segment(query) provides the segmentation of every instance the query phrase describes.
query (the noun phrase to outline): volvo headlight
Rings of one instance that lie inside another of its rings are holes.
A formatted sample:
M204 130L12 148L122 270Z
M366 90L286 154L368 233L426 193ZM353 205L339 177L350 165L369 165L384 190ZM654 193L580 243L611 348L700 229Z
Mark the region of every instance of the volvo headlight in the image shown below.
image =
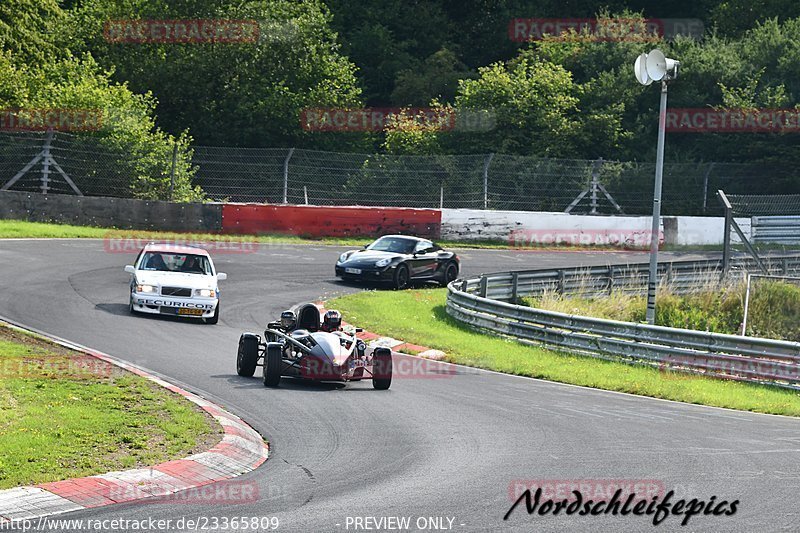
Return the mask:
M158 291L156 286L144 284L138 284L136 287L136 292L141 293L157 293Z
M348 258L349 257L349 253L347 252L340 254L339 261L337 262L341 263L345 262Z
M380 260L375 263L375 266L380 268L389 265L391 261L391 258L386 258Z
M196 289L195 291L195 295L201 297L214 297L215 295L215 291L211 289Z

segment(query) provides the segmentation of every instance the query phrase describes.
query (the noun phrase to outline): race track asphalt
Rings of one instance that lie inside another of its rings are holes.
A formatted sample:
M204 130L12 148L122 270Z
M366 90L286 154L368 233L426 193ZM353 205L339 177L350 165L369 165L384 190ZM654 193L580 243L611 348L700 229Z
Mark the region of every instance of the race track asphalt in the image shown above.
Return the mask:
M126 265L134 255L105 252L101 240L0 241L0 316L110 354L143 367L227 407L248 422L271 442L272 455L265 465L238 480L259 495L245 502L224 501L125 504L70 513L61 519L170 519L210 517L279 517L279 531L368 531L355 526L355 517L410 517L413 531L418 517L452 517L452 531L772 531L800 530L800 422L787 418L743 413L636 397L456 367L433 367L418 375L396 379L388 392L374 391L370 383L310 385L284 380L279 389L264 389L259 378L239 378L235 372L235 352L240 331L262 331L266 321L292 305L361 289L335 280L332 263L343 248L323 246L263 246L253 254L215 256L217 268L230 276L222 285L222 311L219 325L128 315ZM508 490L521 480L582 480L595 488L601 480L640 481L675 491L675 499L740 500L735 516L695 516L684 529L678 517L668 517L658 528L645 516L529 516L519 507L505 523L502 518L512 503ZM461 250L464 275L512 269L647 261L646 253L586 253ZM409 359L398 355L396 365Z

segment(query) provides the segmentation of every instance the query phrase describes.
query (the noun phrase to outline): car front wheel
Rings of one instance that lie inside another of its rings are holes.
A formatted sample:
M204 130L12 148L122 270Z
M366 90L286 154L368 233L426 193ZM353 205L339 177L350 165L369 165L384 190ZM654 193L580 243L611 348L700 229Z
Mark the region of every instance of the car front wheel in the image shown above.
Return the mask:
M377 390L386 390L390 388L393 370L392 357L391 350L384 348L376 348L373 357L373 387Z
M216 307L215 311L212 317L205 319L205 322L209 324L217 324L219 319L220 307L219 302Z
M245 377L253 377L256 367L258 363L259 353L258 338L251 335L240 335L237 357L237 375Z
M277 387L279 384L281 379L282 363L282 347L278 344L269 343L267 346L263 368L263 380L264 386L271 387Z

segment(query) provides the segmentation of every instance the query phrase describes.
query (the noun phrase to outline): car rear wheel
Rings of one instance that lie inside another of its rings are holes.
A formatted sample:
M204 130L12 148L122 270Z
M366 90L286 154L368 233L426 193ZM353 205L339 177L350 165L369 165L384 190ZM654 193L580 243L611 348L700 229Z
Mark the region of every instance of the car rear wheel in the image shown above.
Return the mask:
M409 274L407 266L401 263L396 269L394 275L394 285L397 290L402 290L408 287L409 279Z
M391 350L384 348L376 348L373 357L373 387L377 390L386 390L390 388L392 377L392 368L393 370Z
M258 338L254 336L244 334L240 336L237 357L237 375L245 377L253 377L258 361Z
M278 386L281 378L282 362L282 349L280 345L270 343L267 346L263 368L263 380L264 386L273 387Z
M446 287L448 284L456 279L458 275L458 267L455 262L451 262L446 265L444 273L442 285Z

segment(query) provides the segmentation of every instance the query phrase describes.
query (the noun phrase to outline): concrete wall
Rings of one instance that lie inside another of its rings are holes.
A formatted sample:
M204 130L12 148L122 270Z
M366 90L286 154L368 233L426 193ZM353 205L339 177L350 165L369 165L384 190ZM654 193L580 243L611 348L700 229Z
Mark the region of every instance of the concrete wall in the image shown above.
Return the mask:
M51 222L90 226L113 227L124 229L158 230L188 232L216 232L222 229L222 204L177 203L101 197L81 197L70 195L46 194L10 191L0 191L0 219L14 219L41 222Z
M722 245L724 236L724 217L709 217L679 216L677 217L662 217L665 228L665 243L673 245ZM751 237L751 218L734 218L748 239ZM732 229L731 234L731 241L736 244L741 242L737 234Z
M465 240L504 240L517 245L532 245L557 243L581 246L619 246L629 248L649 248L652 218L648 216L597 216L544 212L490 211L459 209L442 209L441 238ZM719 217L662 217L659 233L660 242L671 245L720 245L723 241L724 218ZM737 221L748 238L750 230L750 218L737 219ZM740 241L734 234L732 242Z
M0 191L0 218L134 229L189 232L262 233L280 233L314 236L374 236L390 233L406 233L453 240L502 240L514 245L570 244L576 246L615 246L647 249L650 241L651 218L647 216L594 216L547 212L491 211L460 209L425 209L348 206L339 207L248 204L183 204L157 201ZM670 245L720 245L723 241L723 217L662 217L659 237L661 242ZM751 227L749 218L736 218L744 233L749 239ZM732 242L740 242L733 233Z

